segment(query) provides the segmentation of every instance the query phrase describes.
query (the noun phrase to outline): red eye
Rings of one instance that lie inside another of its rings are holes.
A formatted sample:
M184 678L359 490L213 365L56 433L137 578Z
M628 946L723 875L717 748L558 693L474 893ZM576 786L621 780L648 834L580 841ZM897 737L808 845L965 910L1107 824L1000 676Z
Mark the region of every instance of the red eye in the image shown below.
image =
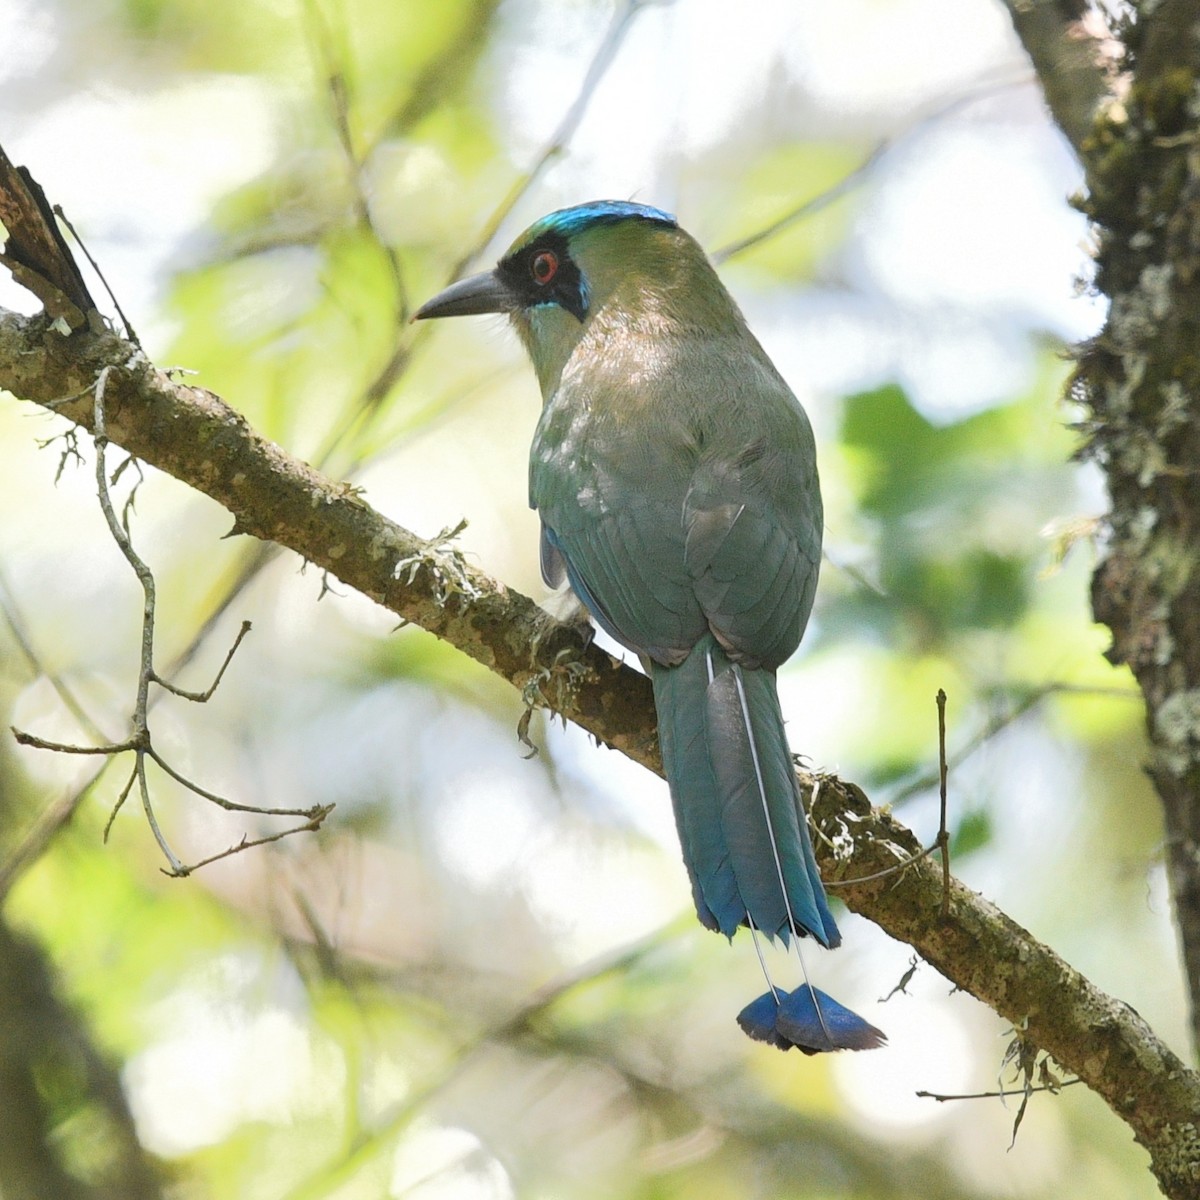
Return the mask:
M531 260L530 267L533 279L540 285L546 285L551 281L557 272L559 265L558 257L548 249L536 254Z

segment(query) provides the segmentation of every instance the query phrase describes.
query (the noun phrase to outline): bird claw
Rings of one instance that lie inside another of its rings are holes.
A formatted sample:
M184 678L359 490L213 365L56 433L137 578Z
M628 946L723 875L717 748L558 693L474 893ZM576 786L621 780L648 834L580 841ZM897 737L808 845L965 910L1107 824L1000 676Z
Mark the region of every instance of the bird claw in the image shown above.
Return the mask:
M585 647L590 644L595 635L595 631L590 612L568 584L556 589L538 603L539 608L556 624L566 625L577 631L585 640Z
M564 647L556 655L552 665L539 669L526 683L522 691L522 698L528 710L548 704L560 715L570 706L576 696L579 684L590 675L592 669L574 656L578 653L576 647Z

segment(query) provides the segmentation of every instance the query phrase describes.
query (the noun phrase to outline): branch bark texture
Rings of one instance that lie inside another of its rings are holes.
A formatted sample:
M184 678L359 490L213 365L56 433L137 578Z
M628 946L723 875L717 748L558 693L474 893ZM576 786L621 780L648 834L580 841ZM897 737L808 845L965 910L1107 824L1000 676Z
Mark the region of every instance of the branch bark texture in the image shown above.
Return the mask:
M45 319L0 312L0 389L51 408L87 429L93 414L90 390L105 366L109 440L210 496L233 513L235 531L280 543L406 619L442 638L649 769L660 771L651 691L644 677L585 644L578 630L553 623L529 600L475 570L445 545L423 540L373 510L353 489L325 478L252 430L244 418L212 393L174 381L120 338L81 331L64 338ZM1150 1153L1153 1167L1168 1196L1195 1196L1200 1185L1200 1082L1129 1007L1099 991L1048 948L985 900L955 881L947 917L941 914L941 872L926 859L889 878L838 889L850 906L914 947L943 974L1012 1022L1015 1028L1103 1096ZM893 867L920 849L914 834L871 805L858 788L832 777L806 778L817 829L817 852L826 878L846 880Z

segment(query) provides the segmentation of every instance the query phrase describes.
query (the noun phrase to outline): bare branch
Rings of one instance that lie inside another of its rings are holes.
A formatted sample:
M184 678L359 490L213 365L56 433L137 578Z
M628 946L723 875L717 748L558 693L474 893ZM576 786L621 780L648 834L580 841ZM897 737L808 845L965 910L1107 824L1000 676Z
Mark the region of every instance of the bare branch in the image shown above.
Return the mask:
M918 955L913 955L910 959L907 967L896 984L890 990L887 994L879 998L879 1003L886 1003L895 995L900 993L907 994L907 987L916 973L921 961Z
M319 805L301 808L268 807L245 804L229 800L198 785L173 767L151 747L147 751L148 756L169 776L178 783L196 795L227 811L269 816L298 816L313 820L324 807Z
M134 774L146 819L158 845L175 872L183 866L165 838L154 811L145 770L145 757L150 748L150 732L148 722L149 689L154 675L153 660L156 612L156 581L148 566L135 551L126 521L117 517L111 498L106 468L106 451L108 443L105 395L112 368L106 365L97 375L92 408L92 431L94 440L97 496L111 535L134 571L143 590L143 616L139 667L131 739L135 755ZM114 816L121 806L120 799L114 809Z
M236 844L216 854L187 865L181 865L178 870L164 871L168 875L179 878L186 877L201 868L243 852L279 841L299 833L314 832L320 828L326 818L334 809L334 805L330 804L314 808L311 818L303 823L272 834L253 839L245 836Z
M942 1094L921 1090L914 1093L917 1098L926 1098L942 1103L983 1099L1005 1098L1019 1096L1023 1098L1031 1093L1046 1091L1057 1094L1062 1088L1082 1083L1082 1079L1074 1078L1050 1084L1043 1084L1012 1090L989 1091L966 1094Z
M89 746L44 739L15 727L9 727L18 745L70 755L94 755L111 757L130 750L136 749L139 743L135 736L120 742L102 744L98 746Z
M92 392L91 423L96 452L95 473L97 496L111 534L136 574L143 591L143 616L138 680L130 735L123 741L90 746L48 740L14 728L12 732L18 744L65 754L112 757L131 750L135 756L134 767L114 806L104 830L105 841L119 811L136 783L146 818L155 839L170 866L170 875L183 876L208 862L238 852L238 846L188 867L170 847L155 814L146 772L147 757L157 764L165 773L188 790L226 810L266 816L302 816L307 824L287 831L282 836L318 826L327 814L321 805L299 810L237 803L204 788L175 769L154 749L149 725L150 689L153 683L182 698L203 704L213 695L239 645L251 628L245 621L210 687L204 692L189 692L160 677L153 667L156 611L156 584L152 571L134 548L129 527L131 499L141 481L141 471L132 452L108 479L105 456L108 445L106 393L113 366L107 365L99 369ZM118 518L109 489L132 462L138 471L139 479ZM74 813L74 804L59 809L64 820ZM12 872L6 865L4 876L11 884ZM22 847L17 861L27 862ZM47 831L38 828L39 839ZM243 837L243 846L251 844Z
M242 642L252 629L251 621L243 620L238 633L210 686L202 692L184 689L164 678L154 671L151 680L172 694L196 703L207 703L212 697L221 683L225 673Z
M1045 700L1056 695L1101 696L1138 701L1142 699L1136 689L1098 685L1082 685L1053 679L1036 687L1021 690L1011 707L993 716L947 760L948 769L956 769L1006 728L1019 720ZM887 797L887 804L897 805L938 785L940 781L940 766L923 772Z
M64 443L54 479L55 485L59 483L68 464L83 466L83 459L79 451L76 430L71 428L49 438L38 441L39 449L46 449L55 442L60 440Z
M107 843L111 829L119 813L139 776L138 765L136 760L128 778L110 812L109 817L105 824L102 836L103 843Z
M145 767L145 754L139 751L135 763L134 773L147 822L160 849L170 865L172 874L178 875L184 873L182 862L173 852L161 830L151 801ZM120 805L120 800L114 810L114 816Z
M941 844L936 841L930 845L907 857L897 864L868 874L847 879L831 879L823 881L826 889L837 889L875 882L900 873L936 852Z

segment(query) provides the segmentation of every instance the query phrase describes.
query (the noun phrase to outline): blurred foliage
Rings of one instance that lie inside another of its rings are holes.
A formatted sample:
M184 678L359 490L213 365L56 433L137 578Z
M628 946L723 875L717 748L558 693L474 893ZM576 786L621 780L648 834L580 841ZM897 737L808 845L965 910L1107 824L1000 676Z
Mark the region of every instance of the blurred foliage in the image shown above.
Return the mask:
M899 388L889 387L847 399L842 429L843 444L859 479L858 492L862 516L878 525L880 593L859 592L844 618L850 625L874 627L887 642L906 637L916 654L944 644L958 633L1014 626L1029 606L1029 584L1035 567L1028 557L987 543L1004 539L1007 508L1024 483L1011 463L996 456L996 447L1012 441L1018 405L1002 406L940 428L919 414Z
M1155 1194L1126 1130L1083 1088L1035 1100L1009 1155L1012 1113L994 1101L935 1106L912 1093L994 1088L1002 1024L926 967L876 1015L892 1045L859 1061L797 1060L746 1042L732 1016L759 986L753 954L695 929L662 787L616 756L538 718L538 758L522 758L519 699L479 666L276 555L227 539L228 514L154 475L140 489L133 533L160 581L160 666L194 645L182 683L205 687L242 618L256 625L210 705L164 701L153 719L170 759L205 786L248 802L339 805L323 832L224 861L183 882L166 879L132 801L100 840L120 783L110 770L5 902L14 937L44 966L29 976L48 1011L71 1013L97 1072L64 1074L39 1036L13 1058L45 1117L30 1154L82 1196L101 1196L117 1176L98 1157L103 1071L121 1080L145 1160L130 1164L171 1198L754 1198L1049 1196L1098 1200ZM537 179L524 174L576 94L612 9L605 3L150 0L55 2L54 44L37 80L0 78L0 96L73 112L118 91L147 114L192 85L172 124L114 124L110 167L121 213L93 212L101 261L139 238L120 170L129 146L204 145L218 96L237 94L245 119L219 131L223 175L204 218L159 253L138 294L122 296L160 363L183 364L287 448L364 487L369 500L428 536L468 518L461 548L511 585L537 594L536 523L525 506L525 455L537 403L531 378L498 321L412 327L407 314L461 265L487 260L533 215L613 191L594 112ZM1087 539L1057 565L1042 531L1100 508L1094 480L1072 465L1057 343L1000 303L985 316L1029 357L1026 383L956 412L939 411L883 374L805 398L820 433L830 556L806 650L784 676L785 704L809 754L862 783L933 838L937 687L949 691L954 868L1171 1036L1181 1037L1181 1002L1155 849L1158 818L1140 773L1140 716L1087 614ZM59 426L1 403L6 490L0 532L0 696L6 723L85 740L51 683L66 689L108 734L118 733L130 705L140 599L99 520L87 468L52 486L58 453L34 446ZM686 64L693 45L656 25L698 5L639 5L622 52L661 30L592 94L592 109L618 108L623 89L662 85L615 134L621 151L661 115L660 168L637 198L670 205L713 248L751 234L844 178L881 139L910 124L899 99L847 116L824 108L775 43L747 35L757 92L728 92L718 133L686 140L664 44ZM750 309L892 304L855 265L869 222L861 190L739 255L727 274ZM82 784L81 766L0 743L0 863L50 802ZM820 982L860 1009L900 980L909 954L850 917L844 951L808 963ZM158 776L154 801L171 840L196 858L267 828L205 807ZM206 189L214 165L198 158L158 203ZM489 246L483 233L506 194L527 183ZM935 309L905 315L932 338L948 316ZM9 1167L0 1194L20 1196L19 1167ZM854 352L829 325L830 355ZM888 189L886 163L862 187Z
M827 193L860 165L861 153L852 145L837 143L791 143L779 146L764 146L754 159L728 181L721 211L729 225L719 225L712 232L712 244L715 248L747 238L768 227L786 213ZM782 280L792 286L815 275L827 258L829 247L844 239L851 220L851 203L842 200L790 226L774 237L750 247L739 258L739 263L773 280Z

